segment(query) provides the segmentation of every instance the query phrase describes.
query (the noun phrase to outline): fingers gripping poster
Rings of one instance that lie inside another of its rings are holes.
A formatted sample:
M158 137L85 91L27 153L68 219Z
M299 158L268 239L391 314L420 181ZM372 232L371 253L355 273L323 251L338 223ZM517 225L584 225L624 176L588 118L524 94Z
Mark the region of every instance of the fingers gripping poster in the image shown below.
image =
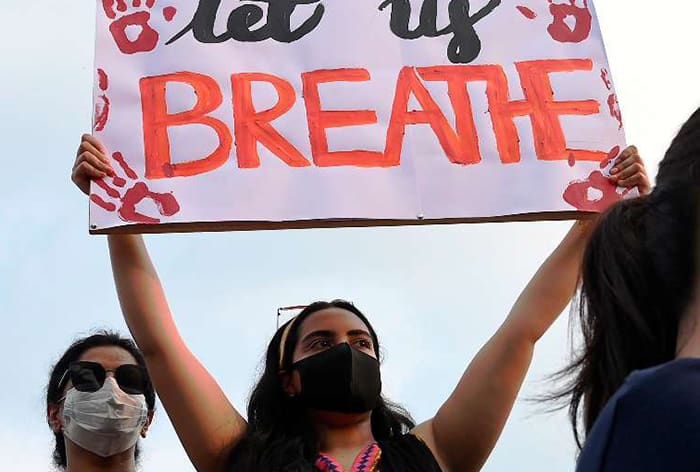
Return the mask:
M236 229L367 224L407 224L558 215L578 211L600 211L623 195L604 175L625 144L622 120L592 0L99 0L97 11L94 134L104 143L117 174L94 182L91 191L90 225L93 232L124 230Z

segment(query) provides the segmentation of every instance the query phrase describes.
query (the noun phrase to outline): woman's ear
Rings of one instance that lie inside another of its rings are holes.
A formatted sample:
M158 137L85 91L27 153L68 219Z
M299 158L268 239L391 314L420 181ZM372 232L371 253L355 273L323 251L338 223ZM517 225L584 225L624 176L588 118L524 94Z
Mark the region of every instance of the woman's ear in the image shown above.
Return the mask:
M62 431L61 410L61 406L58 404L49 404L47 407L47 421L49 426L54 433L58 433Z
M153 420L155 411L154 410L150 410L147 416L147 420L142 429L140 434L142 438L146 438L148 430Z

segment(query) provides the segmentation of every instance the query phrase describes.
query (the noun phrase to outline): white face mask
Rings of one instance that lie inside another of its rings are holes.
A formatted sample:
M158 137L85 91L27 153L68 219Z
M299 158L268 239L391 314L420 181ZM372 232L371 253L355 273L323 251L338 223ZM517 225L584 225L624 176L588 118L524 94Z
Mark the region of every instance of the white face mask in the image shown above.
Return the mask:
M95 392L81 392L73 388L67 392L63 409L63 434L75 444L102 457L108 457L127 450L136 444L140 433L147 420L148 411L144 395L131 395L122 391L113 377L107 377L101 389Z

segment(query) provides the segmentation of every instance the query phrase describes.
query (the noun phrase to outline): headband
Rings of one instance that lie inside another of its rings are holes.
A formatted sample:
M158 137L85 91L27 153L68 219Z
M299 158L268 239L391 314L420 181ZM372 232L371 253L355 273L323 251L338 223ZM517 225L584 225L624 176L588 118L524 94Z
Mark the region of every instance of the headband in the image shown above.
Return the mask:
M289 322L284 330L280 341L279 356L279 369L282 370L283 368L284 354L288 337L291 329L298 319L298 315L293 318Z

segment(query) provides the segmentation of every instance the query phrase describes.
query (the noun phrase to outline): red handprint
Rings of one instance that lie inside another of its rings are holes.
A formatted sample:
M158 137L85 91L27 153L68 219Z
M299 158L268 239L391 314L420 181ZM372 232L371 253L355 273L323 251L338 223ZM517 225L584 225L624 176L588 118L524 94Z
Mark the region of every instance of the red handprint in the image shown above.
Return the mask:
M576 3L577 0L568 0L570 3L554 3L554 0L549 0L549 10L552 17L552 23L548 26L547 30L551 37L556 41L566 43L579 43L589 38L592 29L592 15L588 6L588 0L583 0L583 6L579 7ZM529 8L524 6L517 6L518 11L527 19L532 20L537 18L536 12ZM573 28L566 22L569 17L573 23Z
M618 193L616 184L612 183L600 170L595 170L584 181L571 181L563 195L563 199L578 210L582 211L597 212L603 211L613 204L620 200L630 192L630 189L626 189L623 193ZM607 158L600 163L600 169L604 169L608 167L613 160L620 154L620 149L617 145L609 153Z
M609 107L610 115L618 121L619 125L619 129L623 129L623 124L621 111L618 100L616 94L611 94L608 98L607 102Z
M606 87L608 91L612 90L613 86L612 82L610 78L609 72L606 68L602 68L601 71L601 78Z
M549 0L550 6L550 12L553 18L553 22L548 28L548 32L554 40L561 42L579 43L587 39L590 35L592 27L592 16L588 7L588 0L583 0L583 7L576 6L576 0L569 0L569 4L554 3L553 0ZM565 21L570 15L573 19L575 27L571 28Z
M141 8L144 2L145 9L126 14L129 9L126 0L102 0L103 7L107 17L113 21L109 28L116 44L120 51L125 54L133 54L152 51L156 48L159 40L159 33L150 25L151 15L149 10L155 7L156 0L131 0L132 8ZM171 21L177 12L175 7L170 6L163 9L162 13L165 21ZM132 26L140 28L138 36L133 41L127 34L127 29Z
M623 124L621 111L619 105L617 94L613 93L608 96L607 102L610 114L619 124L619 129L623 129ZM608 91L613 91L613 85L611 80L607 69L603 68L601 71L601 77Z
M98 100L95 104L94 127L94 132L99 132L103 131L109 119L110 107L110 101L106 94L106 92L109 86L109 81L108 76L103 69L97 69L98 77L98 87L103 93L98 96Z
M138 181L138 176L129 166L120 152L114 152L113 158L123 170L127 178L134 184L122 194L116 187L123 188L127 185L127 180L116 175L112 177L113 188L103 179L95 180L96 184L104 190L109 197L118 200L120 206L112 202L108 202L96 194L90 194L90 200L108 212L116 212L123 221L131 223L152 224L158 224L161 220L138 212L136 207L143 201L148 199L155 203L161 216L172 216L180 211L180 207L175 197L170 193L153 193L144 182Z

